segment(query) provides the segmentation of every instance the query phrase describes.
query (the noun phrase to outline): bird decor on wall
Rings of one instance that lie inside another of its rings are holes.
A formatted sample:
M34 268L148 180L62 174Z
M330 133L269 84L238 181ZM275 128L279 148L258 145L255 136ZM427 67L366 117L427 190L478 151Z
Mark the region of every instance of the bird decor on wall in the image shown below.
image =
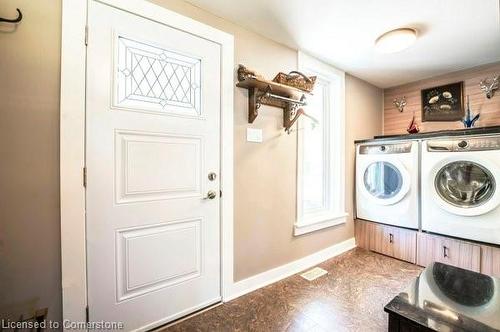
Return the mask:
M404 108L405 107L407 103L406 98L404 95L402 98L396 98L393 100L393 104L396 106L399 111L399 112L403 112Z
M493 97L495 90L499 89L500 79L500 75L494 77L490 80L491 79L484 79L480 81L479 85L481 90L485 93L487 98L489 99Z
M480 113L473 115L471 112L469 100L469 96L467 96L467 105L466 114L462 121L462 124L463 122L465 128L470 128L474 127L475 122L479 119L480 115Z

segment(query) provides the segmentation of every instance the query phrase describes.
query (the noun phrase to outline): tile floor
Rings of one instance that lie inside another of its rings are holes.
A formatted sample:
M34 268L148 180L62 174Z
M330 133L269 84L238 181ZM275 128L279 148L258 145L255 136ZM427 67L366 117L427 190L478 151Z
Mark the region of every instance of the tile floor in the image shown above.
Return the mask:
M157 330L163 332L174 331L306 331L387 331L387 315L383 310L384 305L407 286L421 271L420 267L361 249L354 249L319 265L323 269L327 270L328 274L313 281L308 281L296 275L248 294L169 327Z

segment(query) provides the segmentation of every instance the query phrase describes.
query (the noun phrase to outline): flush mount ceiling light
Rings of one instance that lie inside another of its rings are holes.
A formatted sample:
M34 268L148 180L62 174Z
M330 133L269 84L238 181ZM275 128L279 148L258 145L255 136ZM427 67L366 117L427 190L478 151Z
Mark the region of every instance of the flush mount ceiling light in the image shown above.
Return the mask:
M417 37L417 30L410 28L399 28L387 32L378 37L375 42L375 47L378 52L383 53L393 53L401 51L411 46L415 41Z

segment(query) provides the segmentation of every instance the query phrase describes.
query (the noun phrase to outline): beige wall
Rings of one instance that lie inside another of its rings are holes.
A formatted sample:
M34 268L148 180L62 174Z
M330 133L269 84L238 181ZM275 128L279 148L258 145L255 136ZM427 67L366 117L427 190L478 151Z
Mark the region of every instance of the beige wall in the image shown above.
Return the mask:
M60 1L48 0L1 0L0 5L0 17L10 17L16 15L15 8L21 8L25 18L16 30L10 25L0 24L0 231L0 317L13 313L19 313L45 307L49 307L49 319L61 319L60 236L59 185L59 93L61 14Z
M353 224L351 219L346 224L297 237L293 237L293 226L296 216L296 132L288 135L282 131L282 109L264 106L259 111L259 115L253 124L247 124L247 90L235 88L235 127L234 131L235 161L235 248L235 279L239 280L287 263L352 237L353 233ZM270 78L280 71L286 72L297 68L297 52L293 50L179 0L151 0L155 3L232 34L235 38L235 64L243 64ZM348 75L346 79L347 132L346 149L348 157L346 161L347 178L346 199L347 210L352 217L353 151L353 139L381 134L382 91L360 80ZM245 142L247 127L262 128L265 140L260 144ZM366 119L361 126L359 119Z
M59 169L58 144L59 130L60 0L2 0L0 4L0 15L7 15L17 6L25 12L25 19L15 32L0 32L0 98L1 102L0 149L2 160L0 171L0 306L11 307L14 303L38 308L48 306L53 320L61 317L59 201ZM307 255L353 236L353 220L343 225L298 237L292 235L295 218L296 186L296 132L286 136L282 129L282 110L264 106L252 127L264 129L264 143L258 144L245 142L247 110L246 90L235 89L235 278L240 280ZM235 62L245 64L270 78L279 71L288 71L297 68L297 55L295 51L239 27L179 0L154 0L158 4L235 35ZM347 108L346 131L347 170L346 209L352 216L353 178L353 140L381 134L382 91L354 77L346 75L346 104Z
M500 62L489 64L411 83L387 89L383 92L385 101L384 108L384 134L390 135L395 134L406 133L406 129L411 120L414 111L422 133L431 131L463 128L463 124L459 121L447 122L421 122L421 90L432 87L462 81L464 82L464 96L470 95L470 106L473 113L481 113L480 119L475 123L475 127L494 126L500 125L500 102L499 91L492 99L487 99L484 93L480 90L479 82L483 79L492 77L500 73ZM401 114L393 104L394 98L406 96L407 101L407 105Z
M346 74L346 207L352 217L355 192L354 188L355 172L355 153L354 140L371 138L382 133L383 99L383 91L360 79Z

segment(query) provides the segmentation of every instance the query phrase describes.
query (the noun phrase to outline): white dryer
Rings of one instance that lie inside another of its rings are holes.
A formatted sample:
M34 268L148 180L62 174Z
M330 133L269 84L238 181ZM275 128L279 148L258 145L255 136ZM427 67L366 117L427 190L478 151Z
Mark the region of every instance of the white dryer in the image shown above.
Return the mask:
M418 189L418 171L419 145L418 141L399 141L397 142L381 142L361 144L356 144L356 210L358 218L392 225L415 229L419 228Z
M434 139L423 141L422 148L421 174L422 178L422 229L426 231L500 245L500 136L484 136L482 137L461 137Z

